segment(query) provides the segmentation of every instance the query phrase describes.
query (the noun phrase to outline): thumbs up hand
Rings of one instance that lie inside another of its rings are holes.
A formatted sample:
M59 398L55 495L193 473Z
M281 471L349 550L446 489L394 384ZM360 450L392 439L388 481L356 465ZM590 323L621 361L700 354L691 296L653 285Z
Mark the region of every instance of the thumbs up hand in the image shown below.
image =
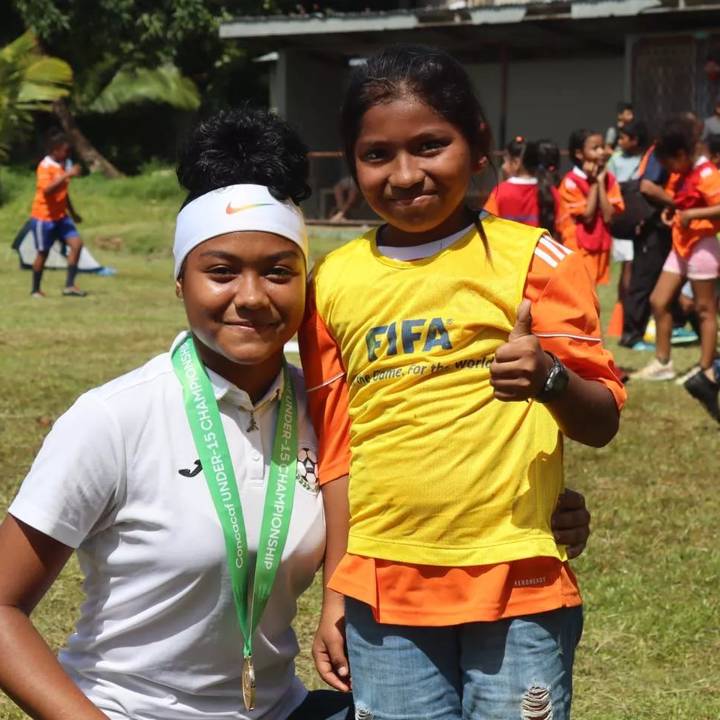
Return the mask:
M553 362L550 356L543 351L538 340L532 333L531 302L525 298L518 308L515 324L508 337L508 341L497 349L494 360L490 367L490 382L494 390L494 398L503 401L519 401L534 398L543 388Z

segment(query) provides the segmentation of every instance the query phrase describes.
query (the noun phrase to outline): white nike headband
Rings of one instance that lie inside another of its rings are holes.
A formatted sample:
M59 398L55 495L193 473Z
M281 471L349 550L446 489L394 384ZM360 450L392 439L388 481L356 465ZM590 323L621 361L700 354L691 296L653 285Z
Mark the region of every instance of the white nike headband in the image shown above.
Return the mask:
M195 199L182 208L177 217L173 249L175 279L179 276L185 258L196 246L216 236L239 231L253 231L270 232L284 237L298 245L307 260L308 246L306 229L302 211L291 200L280 201L273 197L266 186L248 184L238 184L211 191Z

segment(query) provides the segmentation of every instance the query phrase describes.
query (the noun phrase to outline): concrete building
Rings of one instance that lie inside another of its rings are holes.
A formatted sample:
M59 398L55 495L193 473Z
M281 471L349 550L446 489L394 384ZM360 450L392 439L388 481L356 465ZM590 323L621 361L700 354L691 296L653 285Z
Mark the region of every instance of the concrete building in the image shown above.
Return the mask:
M242 44L253 56L266 60L269 71L269 104L299 128L313 151L336 152L340 146L337 130L337 111L349 65L390 42L413 42L443 47L462 60L473 78L499 146L518 133L532 138L550 137L563 148L572 129L584 126L603 130L613 122L617 100L633 100L637 115L653 129L670 112L692 109L702 116L710 115L720 82L720 0L472 0L465 2L438 0L421 7L352 14L319 13L314 15L238 18L221 26L221 37ZM316 170L316 180L322 187L327 169Z

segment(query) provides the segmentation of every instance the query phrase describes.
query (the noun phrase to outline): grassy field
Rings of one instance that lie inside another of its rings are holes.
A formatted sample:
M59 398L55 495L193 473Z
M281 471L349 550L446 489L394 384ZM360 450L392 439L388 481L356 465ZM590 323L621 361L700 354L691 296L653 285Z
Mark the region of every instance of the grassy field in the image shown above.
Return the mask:
M675 384L632 384L620 434L610 447L598 451L569 443L567 454L568 484L585 492L593 512L594 533L588 551L575 564L586 602L586 627L577 662L575 718L579 720L718 720L720 711L720 555L717 549L720 503L718 490L720 430ZM17 270L17 258L8 246L27 215L33 180L26 172L0 172L1 211L0 278L2 309L0 316L0 364L3 381L0 397L0 462L4 470L0 486L0 511L5 511L53 420L84 390L132 368L164 349L184 323L182 309L174 296L169 251L175 213L182 197L170 172L161 170L139 178L108 182L98 178L82 179L73 184L73 200L85 219L80 231L98 259L120 271L115 278L81 277L79 282L92 294L84 300L60 297L64 273L48 272L44 285L49 297L41 302L29 298L29 273ZM73 560L37 610L34 619L53 647L58 647L71 630L82 598L78 568ZM317 586L303 600L297 624L302 646L308 648L318 609ZM339 236L317 232L313 243L316 256L343 240ZM625 367L636 367L647 360L647 354L618 350L617 359ZM0 695L0 720L25 717ZM299 672L310 685L318 686L307 654L300 661ZM695 347L676 352L676 365L682 368L695 361ZM613 299L610 288L601 297L606 311Z

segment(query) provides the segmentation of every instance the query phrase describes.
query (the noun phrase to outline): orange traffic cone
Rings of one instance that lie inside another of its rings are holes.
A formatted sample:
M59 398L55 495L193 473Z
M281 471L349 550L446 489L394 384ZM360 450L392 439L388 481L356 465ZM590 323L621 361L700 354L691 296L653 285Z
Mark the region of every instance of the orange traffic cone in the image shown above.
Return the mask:
M623 328L623 310L621 302L617 302L614 307L612 313L606 332L606 336L616 338L621 337Z

